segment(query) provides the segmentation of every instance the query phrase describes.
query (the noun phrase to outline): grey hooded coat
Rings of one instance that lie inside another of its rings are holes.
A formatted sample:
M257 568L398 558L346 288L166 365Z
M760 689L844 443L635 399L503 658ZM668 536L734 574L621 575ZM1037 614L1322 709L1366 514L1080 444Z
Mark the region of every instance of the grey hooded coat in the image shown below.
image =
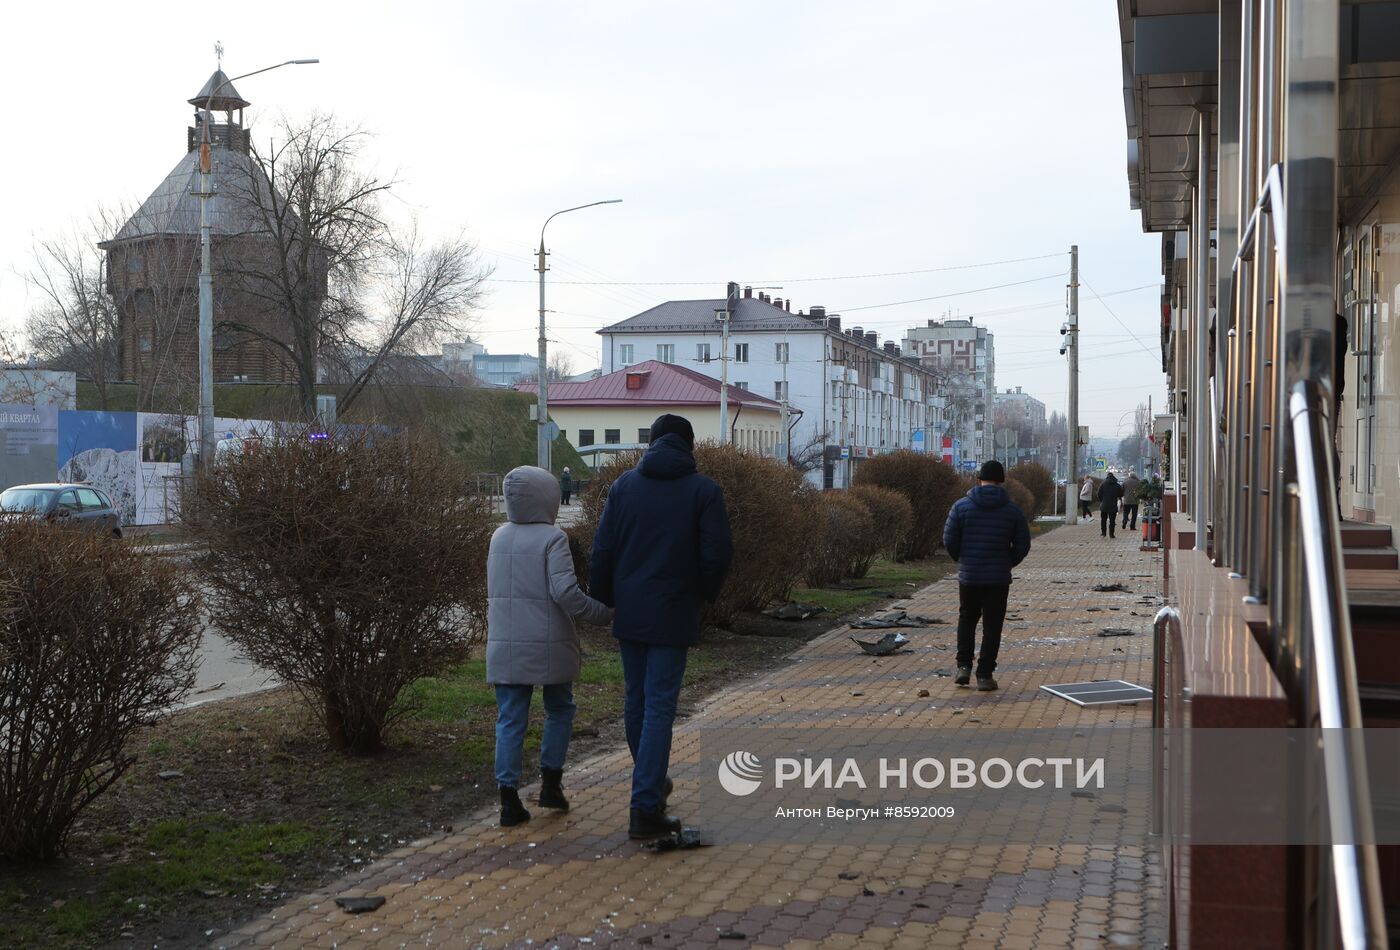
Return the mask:
M486 657L486 680L498 685L554 685L575 681L581 668L581 649L574 618L601 625L610 621L611 610L579 590L566 534L554 524L560 505L559 485L551 474L539 467L522 466L507 473L503 485L508 522L494 532L488 554L488 635Z

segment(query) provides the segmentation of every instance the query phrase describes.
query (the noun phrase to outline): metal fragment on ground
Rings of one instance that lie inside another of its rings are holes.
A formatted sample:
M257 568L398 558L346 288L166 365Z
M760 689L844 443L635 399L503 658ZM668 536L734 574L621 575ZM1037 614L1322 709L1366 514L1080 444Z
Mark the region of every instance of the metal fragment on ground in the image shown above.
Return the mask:
M370 912L378 909L384 905L386 899L382 896L371 895L360 897L338 897L334 899L336 904L348 913L355 914Z
M855 643L867 654L877 656L889 655L909 644L909 639L900 633L887 633L877 641L872 642L861 640L855 637L849 638Z

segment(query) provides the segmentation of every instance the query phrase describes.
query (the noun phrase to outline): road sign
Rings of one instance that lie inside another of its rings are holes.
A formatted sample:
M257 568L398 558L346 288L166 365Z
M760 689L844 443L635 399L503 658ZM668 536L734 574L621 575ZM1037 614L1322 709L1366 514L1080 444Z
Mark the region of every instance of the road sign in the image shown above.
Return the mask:
M546 439L550 441L554 441L558 439L560 435L560 426L555 422L551 420L545 424L544 429Z
M973 459L968 459L962 461L962 467L968 471L976 471L979 467L978 462Z
M1107 459L1102 457L1093 458L1093 462L1095 471L1107 471Z
M842 446L840 456L841 459L849 459L851 455L851 450L849 446Z

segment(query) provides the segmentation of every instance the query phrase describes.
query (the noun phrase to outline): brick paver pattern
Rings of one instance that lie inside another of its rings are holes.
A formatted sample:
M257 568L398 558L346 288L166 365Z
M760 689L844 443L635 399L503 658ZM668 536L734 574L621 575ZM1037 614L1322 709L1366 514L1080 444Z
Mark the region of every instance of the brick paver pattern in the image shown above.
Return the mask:
M1159 862L1149 842L1147 808L1116 814L1097 812L1093 799L1073 802L1102 843L1107 824L1116 846L992 843L975 847L905 844L729 844L657 855L626 839L630 761L625 749L572 765L565 778L573 811L563 815L535 808L533 821L513 829L497 828L494 809L470 817L452 833L413 843L320 894L307 894L215 941L217 946L462 947L698 946L835 948L842 947L1079 948L1164 946L1165 926ZM953 575L911 595L908 610L948 618L949 624L911 632L916 642L936 645L910 654L897 668L856 653L843 626L803 646L786 666L727 688L677 727L673 767L678 783L671 810L684 818L698 796L698 733L707 718L798 713L838 720L842 726L921 730L1114 726L1150 729L1148 704L1079 707L1038 690L1040 685L1114 678L1150 684L1152 619L1160 577L1160 555L1141 552L1133 532L1102 540L1095 524L1059 527L1035 541L1031 556L1017 569L997 675L1002 690L985 694L957 687L939 672L953 668L958 585ZM383 895L387 903L374 913L351 916L334 905L334 896ZM1093 584L1117 581L1129 586L1127 593L1094 593ZM1130 627L1135 636L1098 637L1104 626Z

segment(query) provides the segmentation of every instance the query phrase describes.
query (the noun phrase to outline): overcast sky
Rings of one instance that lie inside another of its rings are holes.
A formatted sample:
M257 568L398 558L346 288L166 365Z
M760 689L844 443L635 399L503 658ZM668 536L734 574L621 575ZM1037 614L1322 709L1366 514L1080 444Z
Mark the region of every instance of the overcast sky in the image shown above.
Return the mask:
M549 225L551 333L580 370L597 364L598 328L667 299L721 297L725 282L781 283L795 310L817 304L889 339L950 310L973 318L996 333L998 387L1021 386L1055 409L1065 409L1067 368L1058 353L1070 244L1081 247L1082 417L1097 437L1127 432L1125 414L1151 394L1157 407L1164 401L1156 329L1159 242L1128 207L1120 47L1112 4L1015 0L993 3L748 0L741 2L400 2L393 4L234 3L213 6L214 16L186 3L23 4L8 12L0 40L0 88L5 89L4 211L0 223L0 325L15 328L32 302L22 279L34 238L70 227L97 205L144 200L183 153L192 97L215 67L213 44L221 40L230 76L290 58L320 57L320 65L289 67L239 82L256 136L261 118L325 109L375 132L369 156L380 170L399 175L395 214L416 213L430 234L466 229L496 271L477 337L493 352L534 351L537 295L531 255L545 217L561 208L616 196L625 203L575 212Z

